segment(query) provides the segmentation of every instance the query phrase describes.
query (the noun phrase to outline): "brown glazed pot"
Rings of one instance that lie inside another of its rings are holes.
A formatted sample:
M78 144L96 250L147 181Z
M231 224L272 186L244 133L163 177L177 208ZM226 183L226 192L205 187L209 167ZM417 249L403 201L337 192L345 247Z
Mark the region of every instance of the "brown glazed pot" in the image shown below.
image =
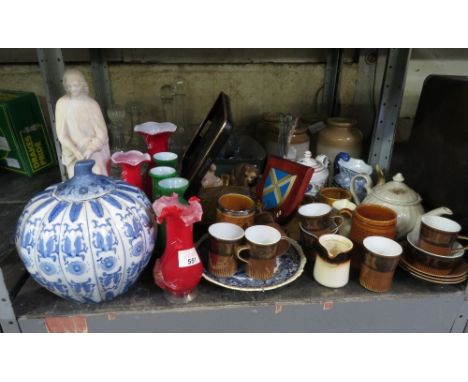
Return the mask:
M363 258L363 240L369 236L382 236L391 239L395 239L396 235L397 214L391 209L383 206L372 204L360 204L355 210L353 215L350 234L349 238L353 241L354 245L351 261L351 265L355 268L359 269Z
M255 207L255 203L252 198L241 194L230 193L223 195L218 199L216 216L217 222L226 222L235 224L244 229L248 228L254 224Z

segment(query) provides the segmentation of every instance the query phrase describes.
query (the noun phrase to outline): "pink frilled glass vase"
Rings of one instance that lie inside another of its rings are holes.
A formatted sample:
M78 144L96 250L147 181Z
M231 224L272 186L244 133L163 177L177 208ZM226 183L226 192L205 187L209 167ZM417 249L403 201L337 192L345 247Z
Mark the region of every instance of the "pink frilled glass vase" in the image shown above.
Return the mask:
M139 189L144 190L144 180L142 174L142 168L141 168L144 163L151 162L151 156L147 153L142 153L136 150L129 150L131 151L124 152L122 151L114 153L111 157L111 161L116 165L121 166L122 170L121 174L121 178L128 183L139 188Z
M203 268L200 258L194 246L193 239L193 224L200 221L202 216L202 208L198 197L191 197L188 201L188 205L180 204L178 195L174 193L171 197L162 196L152 204L159 224L165 221L166 225L166 246L162 257L157 260L153 270L153 274L155 282L159 287L165 291L165 296L170 302L177 303L187 303L193 300L196 296L196 287L201 279Z
M138 133L142 134L147 146L147 151L151 157L155 154L159 152L164 152L168 151L168 141L171 135L176 131L177 127L173 123L167 122L157 123L159 122L145 122L134 127L134 131Z

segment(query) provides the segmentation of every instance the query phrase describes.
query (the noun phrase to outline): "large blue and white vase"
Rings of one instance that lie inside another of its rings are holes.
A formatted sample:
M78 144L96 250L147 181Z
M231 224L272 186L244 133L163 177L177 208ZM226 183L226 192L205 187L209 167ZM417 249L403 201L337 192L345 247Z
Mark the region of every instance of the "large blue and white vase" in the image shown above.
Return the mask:
M143 192L125 182L94 174L90 171L95 163L91 159L76 162L73 179L48 187L42 192L33 197L25 207L18 221L16 235L16 246L20 257L34 280L50 291L66 299L81 302L98 302L111 300L129 289L136 280L149 261L154 248L156 233L155 219L151 204Z

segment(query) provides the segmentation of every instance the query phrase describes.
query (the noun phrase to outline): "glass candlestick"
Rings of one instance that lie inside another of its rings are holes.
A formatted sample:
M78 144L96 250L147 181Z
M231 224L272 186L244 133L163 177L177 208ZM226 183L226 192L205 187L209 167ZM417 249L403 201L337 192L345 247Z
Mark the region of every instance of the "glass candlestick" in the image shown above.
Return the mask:
M126 151L127 143L131 137L130 130L126 129L126 125L125 121L126 117L126 112L124 107L119 105L111 105L107 110L107 115L110 121L108 128L109 129L110 141L111 152Z
M130 135L129 133L130 138L127 144L127 149L131 150L132 149L138 150L144 152L146 151L146 146L143 138L141 135L134 132L134 127L142 122L143 104L140 102L130 102L126 104L126 106L130 121Z

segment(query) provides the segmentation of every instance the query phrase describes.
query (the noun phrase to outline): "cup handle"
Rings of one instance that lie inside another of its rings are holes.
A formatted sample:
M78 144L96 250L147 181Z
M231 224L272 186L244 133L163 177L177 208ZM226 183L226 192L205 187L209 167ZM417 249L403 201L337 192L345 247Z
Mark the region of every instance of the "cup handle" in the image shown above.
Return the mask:
M344 220L343 216L335 215L337 216L333 216L333 221L334 219L336 226L337 224L337 228L340 228L344 221Z
M210 234L207 233L203 234L201 238L195 243L195 247L198 248L201 244L202 243L206 240L208 239L209 235Z
M354 213L350 210L346 208L339 210L338 213L339 215L346 216L350 218L352 218L353 214Z
M462 246L461 248L453 249L452 248L451 253L456 253L463 250L467 250L468 249L468 245L466 246ZM458 237L457 235L457 239L460 240L468 241L468 237L466 236L459 235Z
M281 236L281 240L285 240L289 242L295 249L299 254L303 254L303 252L302 248L297 242L297 241L287 236Z
M453 249L451 250L451 254L458 253L456 252L464 251L468 249L468 244L467 246L463 246L460 248Z
M250 249L250 246L247 244L243 244L245 245L241 245L236 248L236 256L239 260L248 264L249 264L249 261L240 256L240 254L242 251Z

